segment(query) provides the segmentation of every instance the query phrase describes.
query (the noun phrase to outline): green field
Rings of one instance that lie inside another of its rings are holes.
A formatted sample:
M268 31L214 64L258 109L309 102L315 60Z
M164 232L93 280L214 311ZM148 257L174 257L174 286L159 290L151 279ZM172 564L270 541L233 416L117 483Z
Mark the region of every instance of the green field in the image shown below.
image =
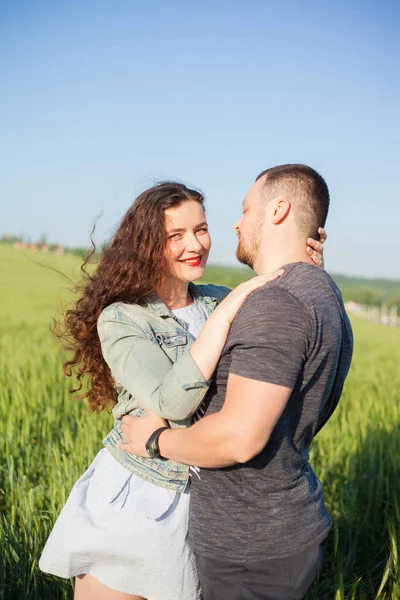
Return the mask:
M63 356L47 329L51 319L68 299L70 284L52 269L58 269L75 281L79 275L79 262L74 256L26 255L0 243L0 282L1 295L0 354L0 600L49 599L73 598L72 583L41 575L37 565L40 552L53 523L74 482L87 466L101 446L101 440L111 423L110 415L89 415L86 405L71 398L69 392L70 382L62 375ZM400 536L400 407L400 331L356 320L353 321L356 343L354 360L340 405L334 416L313 444L311 463L324 484L326 502L335 521L326 545L326 560L318 579L309 594L308 599L375 599L398 600L400 596L399 540ZM207 274L207 280L226 285L237 283L237 271L213 268Z

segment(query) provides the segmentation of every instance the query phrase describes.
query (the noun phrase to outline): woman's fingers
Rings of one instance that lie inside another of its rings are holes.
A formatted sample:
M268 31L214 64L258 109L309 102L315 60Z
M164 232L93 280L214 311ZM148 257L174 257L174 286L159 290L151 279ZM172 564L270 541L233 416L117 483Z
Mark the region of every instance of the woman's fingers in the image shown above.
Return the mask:
M256 276L247 281L242 283L235 289L239 290L239 293L243 292L244 294L248 294L252 291L266 284L267 283L276 279L283 275L285 273L284 269L279 269L276 271L263 275Z
M317 266L322 266L323 264L323 258L322 254L314 250L309 246L307 246L306 251L313 261Z
M323 243L312 238L308 238L307 241L308 247L309 247L314 251L320 254L322 254L323 250Z
M325 242L327 238L327 234L325 230L324 229L320 227L318 230L319 237L318 241L313 238L309 237L307 241L308 246L312 248L312 249L320 254L322 254L323 250L323 245Z
M318 230L319 240L316 240L311 237L307 239L307 245L306 250L307 254L311 257L314 263L318 266L323 266L324 262L323 261L323 245L327 239L327 235L325 230L321 226Z
M319 236L319 241L323 243L325 242L327 238L327 234L324 228L320 227L318 229L318 233L320 237Z
M267 281L271 281L276 279L282 276L285 272L285 270L281 268L266 275L265 274L265 279L266 277Z

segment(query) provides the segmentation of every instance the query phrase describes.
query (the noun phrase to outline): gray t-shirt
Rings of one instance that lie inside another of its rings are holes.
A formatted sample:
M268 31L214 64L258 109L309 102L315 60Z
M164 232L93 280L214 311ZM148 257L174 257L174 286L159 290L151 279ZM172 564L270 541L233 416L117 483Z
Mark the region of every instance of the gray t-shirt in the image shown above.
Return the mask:
M224 403L229 373L292 388L293 392L264 450L249 462L222 469L201 469L201 480L192 479L189 540L196 553L237 562L252 561L289 556L312 544L319 543L327 535L331 522L324 504L322 487L308 462L308 450L314 436L330 416L338 403L351 360L353 345L352 330L337 286L324 270L306 263L295 263L285 266L285 276L250 294L233 323L206 399L209 403L207 414L218 412Z

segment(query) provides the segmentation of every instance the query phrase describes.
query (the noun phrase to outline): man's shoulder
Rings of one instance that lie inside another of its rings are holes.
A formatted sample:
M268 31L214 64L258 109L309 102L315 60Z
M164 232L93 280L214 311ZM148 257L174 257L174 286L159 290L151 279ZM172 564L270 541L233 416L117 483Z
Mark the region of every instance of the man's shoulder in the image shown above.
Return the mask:
M340 323L345 311L340 291L330 275L320 268L310 264L298 262L283 266L285 271L284 275L251 293L237 314L237 321L242 322L261 318L282 326L285 319L292 322L294 318L304 321L304 325L308 327L313 323L329 318Z
M343 302L340 290L330 275L324 269L308 263L301 262L284 265L285 274L277 280L273 282L277 288L281 288L289 293L294 297L309 311L321 310L327 307L335 307L344 310Z
M277 282L286 289L295 291L303 288L312 291L312 289L323 287L330 288L336 293L340 293L339 289L330 275L323 269L312 264L304 262L297 262L282 267L285 271L285 273Z
M344 304L341 292L333 279L324 269L305 263L296 263L287 267L287 275L282 277L281 286L286 289L301 302L316 330L320 330L322 322L326 332L339 334L340 331L344 331L349 347L352 346L352 328Z
M293 285L292 278L295 282L291 274L285 271L284 275L272 281L253 291L244 302L243 307L247 307L247 310L260 310L274 307L278 308L287 305L291 307L304 308L303 303L300 298L295 285Z
M308 312L302 301L286 287L279 284L279 280L274 280L252 292L245 301L235 317L233 324L233 332L240 332L246 331L250 335L254 335L255 329L268 335L275 331L280 331L282 334L288 326L289 329L297 323L305 330L309 330L310 322Z

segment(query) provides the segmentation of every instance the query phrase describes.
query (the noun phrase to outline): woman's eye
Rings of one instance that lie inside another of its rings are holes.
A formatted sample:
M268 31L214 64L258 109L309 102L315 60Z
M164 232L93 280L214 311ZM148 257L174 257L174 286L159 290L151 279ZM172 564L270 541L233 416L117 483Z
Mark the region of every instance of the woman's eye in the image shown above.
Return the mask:
M181 234L177 233L175 234L173 234L169 236L168 237L169 240L175 240L180 239Z
M206 227L204 227L199 229L198 228L197 232L201 232L205 233L203 232L208 232L208 228Z

